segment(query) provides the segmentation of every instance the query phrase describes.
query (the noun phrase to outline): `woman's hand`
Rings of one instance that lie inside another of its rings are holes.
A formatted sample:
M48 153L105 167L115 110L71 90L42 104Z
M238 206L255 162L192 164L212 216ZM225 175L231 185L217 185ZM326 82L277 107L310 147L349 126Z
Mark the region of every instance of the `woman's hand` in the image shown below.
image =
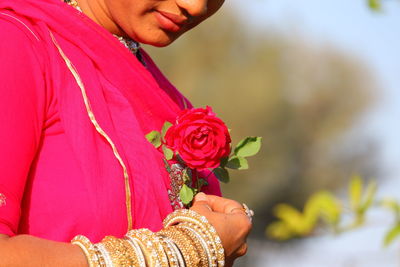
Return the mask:
M246 254L247 248L246 239L252 227L251 221L243 210L243 206L239 203L233 200L210 195L206 195L203 193L199 193L195 198L193 205L191 209L206 217L210 223L214 226L218 234L222 241L225 250L226 262L226 266L232 266L235 259Z

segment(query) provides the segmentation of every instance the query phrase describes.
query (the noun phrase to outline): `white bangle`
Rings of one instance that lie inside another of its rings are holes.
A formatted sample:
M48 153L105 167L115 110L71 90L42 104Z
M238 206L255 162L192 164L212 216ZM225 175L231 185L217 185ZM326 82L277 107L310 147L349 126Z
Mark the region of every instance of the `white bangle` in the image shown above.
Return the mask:
M200 242L203 249L206 253L208 261L208 266L211 267L212 265L212 258L211 253L208 247L204 238L196 231L190 227L188 227L184 225L178 225L178 227L183 228L184 228L190 231L197 237Z
M184 259L182 253L178 247L172 239L168 237L165 237L166 240L171 246L175 252L176 256L177 254L178 262L180 267L186 267L186 264Z
M106 267L114 267L112 260L107 250L102 243L97 243L99 244L95 244L98 250L101 254L104 259L104 260Z
M136 253L137 254L140 267L146 267L146 264L144 255L142 250L139 244L138 243L139 241L135 238L128 236L126 236L126 239L128 243L132 246Z

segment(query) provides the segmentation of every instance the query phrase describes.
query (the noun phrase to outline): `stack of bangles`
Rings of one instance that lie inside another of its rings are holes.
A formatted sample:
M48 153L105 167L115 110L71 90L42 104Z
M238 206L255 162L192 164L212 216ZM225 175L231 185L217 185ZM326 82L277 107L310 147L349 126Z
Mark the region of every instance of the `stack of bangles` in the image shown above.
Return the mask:
M131 230L122 238L118 238L111 236L106 236L100 243L92 244L86 236L79 235L74 238L71 243L79 246L85 254L90 267L155 267L175 267L198 266L220 267L224 266L225 262L224 250L221 241L214 227L208 222L206 218L191 210L178 210L168 215L164 222L164 229L156 233L146 229Z

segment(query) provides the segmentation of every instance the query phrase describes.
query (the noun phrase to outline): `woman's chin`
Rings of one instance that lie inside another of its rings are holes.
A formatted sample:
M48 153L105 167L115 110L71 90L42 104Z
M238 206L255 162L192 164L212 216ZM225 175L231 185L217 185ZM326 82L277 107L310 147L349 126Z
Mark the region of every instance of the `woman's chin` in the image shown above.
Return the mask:
M171 33L172 34L163 31L162 33L150 34L152 35L138 36L134 38L132 38L140 43L141 43L157 47L164 47L169 45L175 41L180 35L181 34Z
M155 40L143 40L138 42L149 45L156 47L165 47L169 45L175 41L175 39L159 39Z

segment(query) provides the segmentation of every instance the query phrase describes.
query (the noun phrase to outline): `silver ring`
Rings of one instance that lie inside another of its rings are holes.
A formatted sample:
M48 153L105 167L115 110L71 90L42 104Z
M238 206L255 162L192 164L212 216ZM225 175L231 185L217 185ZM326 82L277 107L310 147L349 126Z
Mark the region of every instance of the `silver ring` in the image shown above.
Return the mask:
M249 219L250 219L251 222L252 220L253 215L254 217L254 211L250 209L249 208L246 204L242 203L242 204L244 211Z

